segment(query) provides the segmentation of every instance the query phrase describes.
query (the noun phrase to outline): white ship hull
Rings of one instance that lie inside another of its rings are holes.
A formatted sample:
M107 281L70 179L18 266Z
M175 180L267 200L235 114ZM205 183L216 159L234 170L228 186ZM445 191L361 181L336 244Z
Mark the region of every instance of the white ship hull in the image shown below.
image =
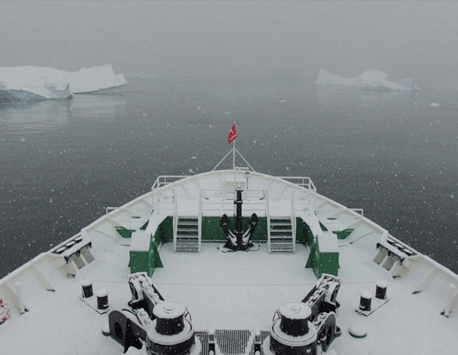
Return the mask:
M310 178L280 178L245 170L222 170L186 177L160 177L151 191L118 208L108 209L106 215L84 228L79 233L48 252L41 254L0 281L0 297L9 315L0 326L0 353L5 354L121 354L125 351L122 339L110 335L109 315L111 311L127 309L131 294L127 281L131 273L145 271L163 297L184 304L192 316L193 330L207 334L215 328L217 353L228 353L223 330L240 330L246 333L242 353L253 353L256 331L260 331L265 346L275 312L286 302L301 302L322 275L335 274L341 281L338 297L337 325L341 332L326 351L341 354L452 354L458 346L458 317L456 312L458 276L428 257L404 244L380 226L364 217L362 211L350 209L317 193ZM243 215L245 228L250 214L257 213L259 224L252 237L254 247L245 252L224 252L225 238L214 222L224 214L235 219L234 189L237 185L243 189ZM179 238L179 219L193 216L197 224L196 238ZM290 219L291 233L281 239L273 231L275 218ZM98 309L96 293L103 289L108 292L109 309ZM83 299L81 282L91 279L95 296ZM376 284L381 281L388 287L384 299L375 298ZM370 311L361 310L361 294L373 296ZM199 337L202 347L201 354L208 353L208 344ZM132 354L149 352L131 348Z

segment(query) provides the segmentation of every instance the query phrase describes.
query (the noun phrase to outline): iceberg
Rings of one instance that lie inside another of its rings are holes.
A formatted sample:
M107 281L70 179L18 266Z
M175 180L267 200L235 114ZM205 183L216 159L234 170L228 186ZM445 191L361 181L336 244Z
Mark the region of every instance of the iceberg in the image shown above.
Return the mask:
M5 100L23 100L27 101L51 99L67 99L73 97L73 94L93 93L126 85L126 81L123 74L115 74L110 63L102 66L81 69L79 72L73 72L61 71L56 69L30 66L18 67L4 67L0 68L0 101Z
M315 83L315 85L322 86L352 86L356 87L357 83L358 77L354 78L347 78L329 73L324 70L321 69L319 73L318 77Z
M126 80L123 74L115 74L110 63L103 66L96 66L89 68L84 68L77 72L63 72L69 82L71 91L75 94L92 93L105 90L112 89L126 85Z
M329 73L321 69L315 84L319 86L340 86L355 87L360 90L396 91L417 91L422 90L415 83L414 79L404 79L397 81L391 81L387 80L388 74L379 71L369 70L354 78L347 78L332 74Z
M384 90L395 91L419 91L420 89L415 83L413 79L403 79L395 82L387 80L388 74L374 70L370 70L365 72L359 76L357 81L359 90L379 90L386 91Z
M0 100L24 100L28 101L48 99L64 99L71 98L73 95L70 89L70 85L68 81L61 72L55 69L47 68L39 68L26 66L24 67L4 67L0 68Z

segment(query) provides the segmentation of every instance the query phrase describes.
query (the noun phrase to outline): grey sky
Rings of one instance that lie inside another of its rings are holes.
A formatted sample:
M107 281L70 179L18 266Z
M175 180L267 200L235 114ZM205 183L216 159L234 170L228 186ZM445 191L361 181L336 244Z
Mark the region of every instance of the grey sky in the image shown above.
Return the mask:
M436 87L458 86L458 2L419 1L391 2L359 1L353 2L338 1L262 2L248 1L222 2L216 1L160 2L156 1L130 2L28 2L2 2L0 4L0 66L17 66L28 65L53 67L65 70L77 70L83 67L112 63L116 72L174 75L264 74L274 72L304 74L306 78L315 79L321 68L338 75L355 76L368 69L384 70L392 80L413 76L421 84Z

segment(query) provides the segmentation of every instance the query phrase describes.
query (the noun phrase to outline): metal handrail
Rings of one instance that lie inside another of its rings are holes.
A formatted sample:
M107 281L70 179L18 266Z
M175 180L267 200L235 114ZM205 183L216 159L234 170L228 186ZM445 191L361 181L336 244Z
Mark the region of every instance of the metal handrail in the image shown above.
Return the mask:
M270 201L269 200L269 195L267 191L266 193L266 211L267 225L268 243L268 253L271 253L271 234L270 227L271 229L270 222L270 210L269 205Z
M364 217L364 210L361 208L351 208L343 206L342 207L328 208L317 208L316 211L319 212L342 212L349 211L354 212L362 217Z
M311 190L316 191L316 188L311 178L302 176L278 176L277 178L288 181L294 184ZM152 186L152 190L159 188L180 180L190 177L192 175L162 175L157 177L157 178Z
M311 190L316 191L316 188L313 182L310 177L290 176L279 176L278 178L285 180L301 187L303 187Z
M176 190L173 190L174 209L173 216L173 240L174 252L176 252L177 242L177 232L178 216L178 212L177 201Z
M177 181L190 177L190 175L162 175L157 177L151 188L153 192L154 190L170 184Z

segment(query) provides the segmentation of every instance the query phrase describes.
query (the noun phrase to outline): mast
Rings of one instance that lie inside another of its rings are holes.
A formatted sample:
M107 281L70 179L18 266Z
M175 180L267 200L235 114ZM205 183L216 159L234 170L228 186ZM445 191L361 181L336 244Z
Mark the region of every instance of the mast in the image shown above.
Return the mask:
M236 186L235 187L236 183L236 155L235 140L237 139L234 139L233 142L233 146L232 150L233 154L233 169L234 185L234 189Z

